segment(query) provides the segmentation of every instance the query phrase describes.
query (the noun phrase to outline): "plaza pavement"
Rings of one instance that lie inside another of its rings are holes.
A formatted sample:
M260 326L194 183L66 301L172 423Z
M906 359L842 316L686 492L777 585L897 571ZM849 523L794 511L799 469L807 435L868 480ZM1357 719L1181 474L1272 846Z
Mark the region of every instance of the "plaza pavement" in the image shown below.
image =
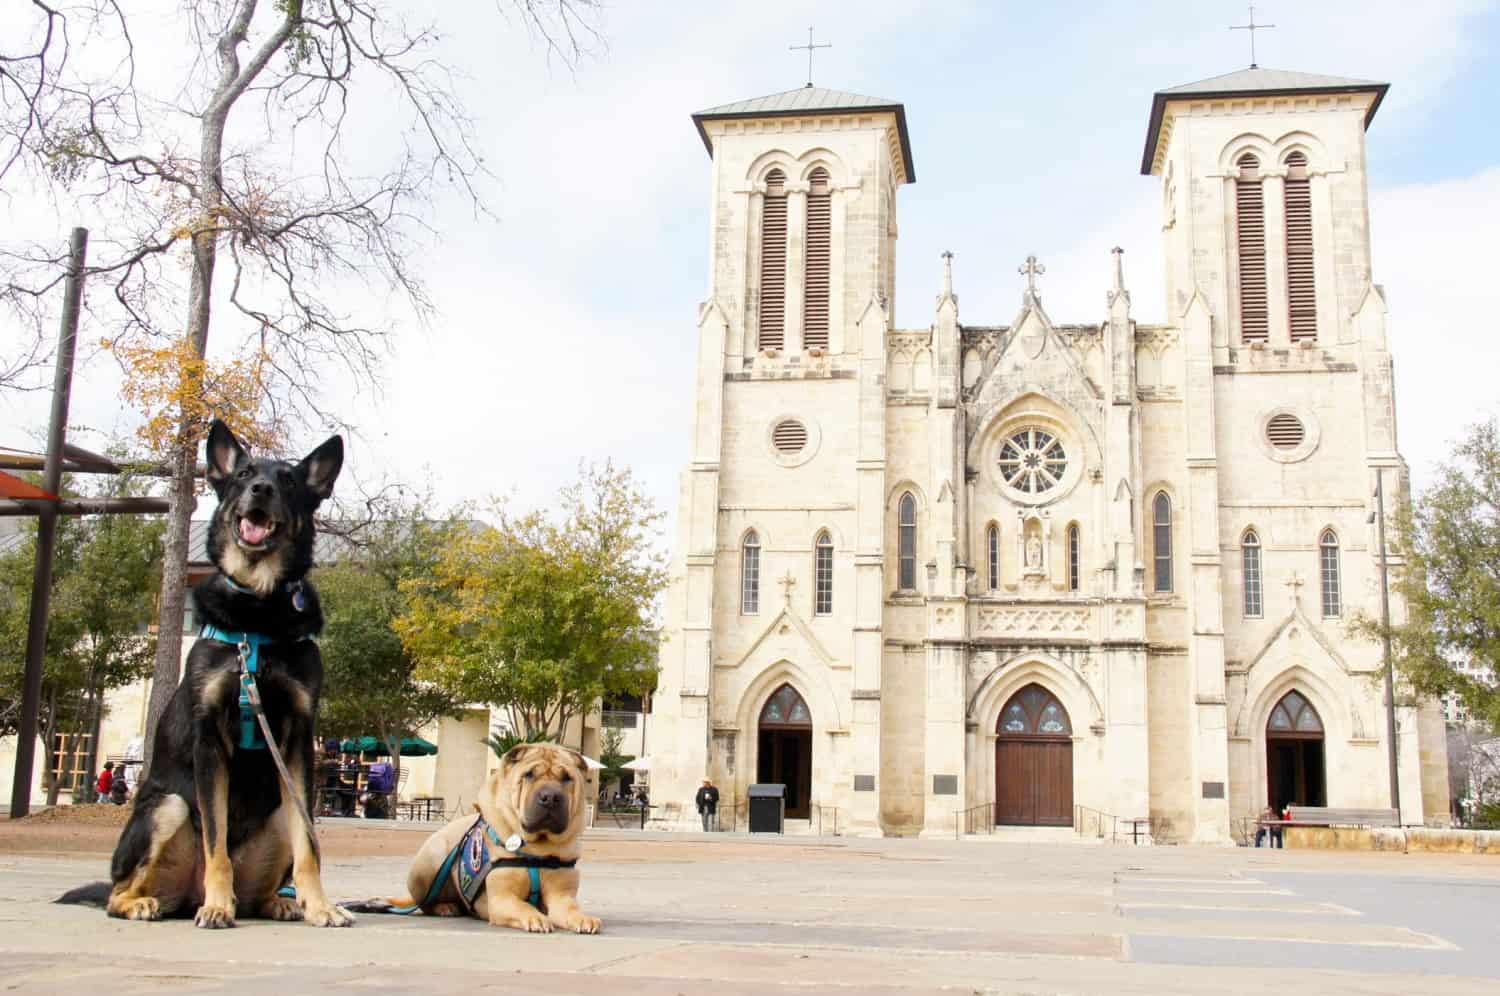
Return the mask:
M584 865L583 905L606 922L601 936L528 935L461 920L363 916L352 930L330 930L246 920L235 931L199 932L186 920L148 925L109 920L100 911L50 904L63 889L104 875L105 857L0 854L0 985L8 992L105 994L213 992L288 995L310 992L549 993L1240 993L1496 993L1500 985L1500 861L1486 856L1369 854L1087 844L1056 839L864 840L594 831ZM389 893L404 881L404 859L333 857L324 866L329 891L342 898Z

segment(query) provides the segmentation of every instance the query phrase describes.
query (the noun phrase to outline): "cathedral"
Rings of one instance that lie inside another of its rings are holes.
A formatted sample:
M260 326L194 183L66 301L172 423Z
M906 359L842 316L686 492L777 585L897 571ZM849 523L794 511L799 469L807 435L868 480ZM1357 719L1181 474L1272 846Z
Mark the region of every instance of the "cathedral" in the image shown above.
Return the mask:
M1069 827L1084 813L1148 819L1159 840L1224 843L1266 806L1390 807L1394 782L1406 824L1447 821L1445 732L1438 706L1397 690L1393 773L1380 644L1351 633L1351 618L1382 613L1376 487L1389 513L1408 492L1397 436L1384 298L1371 273L1365 134L1388 89L1384 83L1252 68L1154 94L1140 169L1159 183L1168 314L1150 322L1135 317L1118 249L1100 322L1055 322L1043 306L1035 258L1022 267L1019 309L1006 325L965 322L947 258L930 326L893 327L898 191L917 177L902 104L813 86L709 109L692 116L711 161L711 279L699 316L691 455L684 471L653 723L652 798L691 814L694 788L711 777L729 803L757 782L786 785L786 815L861 835L945 835L981 823Z

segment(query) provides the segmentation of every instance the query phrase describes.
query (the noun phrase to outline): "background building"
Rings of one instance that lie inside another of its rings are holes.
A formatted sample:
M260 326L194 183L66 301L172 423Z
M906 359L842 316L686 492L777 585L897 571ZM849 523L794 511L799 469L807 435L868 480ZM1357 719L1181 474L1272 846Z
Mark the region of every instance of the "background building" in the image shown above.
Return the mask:
M753 781L785 782L794 819L827 805L856 833L953 833L955 811L992 802L999 823L1070 825L1076 805L1154 821L1171 838L1215 842L1265 805L1388 806L1390 794L1378 646L1346 635L1349 613L1379 610L1370 495L1379 474L1392 494L1407 491L1397 440L1383 296L1371 278L1364 134L1388 88L1380 83L1252 68L1154 95L1141 171L1159 180L1169 315L1149 325L1132 316L1121 251L1109 259L1103 321L1062 325L1042 308L1043 265L1026 260L1018 310L1008 324L963 324L949 256L929 328L892 328L898 190L917 175L902 105L814 86L706 110L692 117L711 158L711 293L700 309L697 393L653 727L653 802L687 801L705 774L738 798ZM1399 708L1401 798L1406 822L1447 819L1446 750L1436 702Z

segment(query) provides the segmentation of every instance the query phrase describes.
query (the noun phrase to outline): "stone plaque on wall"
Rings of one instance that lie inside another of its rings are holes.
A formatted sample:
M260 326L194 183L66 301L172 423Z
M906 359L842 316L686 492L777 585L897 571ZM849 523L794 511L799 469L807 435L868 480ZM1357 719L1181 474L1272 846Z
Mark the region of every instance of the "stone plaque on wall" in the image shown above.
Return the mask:
M853 787L855 792L871 792L875 790L875 775L864 775L856 774L854 776Z
M933 795L958 795L958 780L956 775L933 775Z
M1202 797L1205 799L1225 799L1225 784L1222 782L1212 781L1202 782Z

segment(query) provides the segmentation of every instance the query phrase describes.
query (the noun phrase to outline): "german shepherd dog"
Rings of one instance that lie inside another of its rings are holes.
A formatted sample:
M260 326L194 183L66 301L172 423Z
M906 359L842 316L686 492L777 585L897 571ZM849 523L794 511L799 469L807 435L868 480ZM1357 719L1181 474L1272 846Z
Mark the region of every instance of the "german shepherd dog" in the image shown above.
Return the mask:
M225 424L215 420L207 437L207 478L220 500L208 529L207 548L218 572L192 589L199 617L232 640L242 633L259 634L258 683L266 717L294 785L284 786L266 745L244 748L240 702L239 653L236 644L201 636L190 650L183 676L156 731L150 768L114 853L105 908L111 916L141 921L193 913L199 928L233 927L238 913L280 920L303 920L319 926L349 926L355 917L331 902L324 892L314 831L295 798L312 812L313 735L323 671L315 637L324 623L317 594L305 576L312 565L315 509L330 495L343 461L342 437L333 436L298 463L251 457ZM105 883L68 892L59 902L99 902ZM295 886L295 900L277 894L289 877Z

